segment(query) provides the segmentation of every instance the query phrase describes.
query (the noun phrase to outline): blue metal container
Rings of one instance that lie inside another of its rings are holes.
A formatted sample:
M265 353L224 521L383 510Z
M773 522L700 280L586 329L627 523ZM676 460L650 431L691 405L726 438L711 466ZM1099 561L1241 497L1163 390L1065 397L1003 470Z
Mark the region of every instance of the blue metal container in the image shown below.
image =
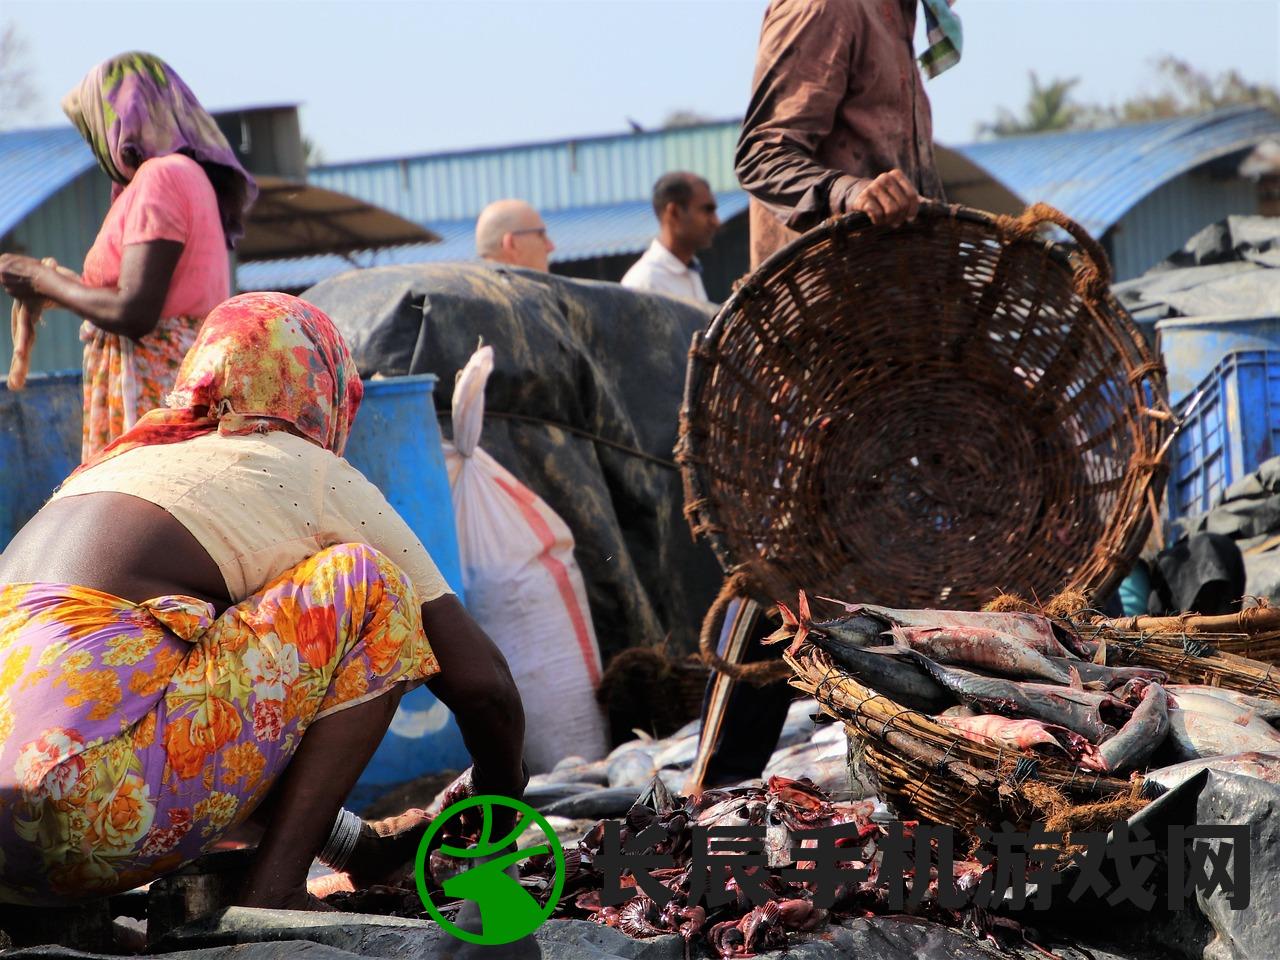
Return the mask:
M1228 486L1280 452L1280 350L1232 351L1220 362L1177 409L1185 423L1176 441L1169 485L1168 519L1197 515L1211 509Z
M461 598L461 568L451 496L433 399L435 375L418 375L366 381L364 397L345 451L346 459L379 487L429 551L448 583ZM379 792L377 788L441 770L466 768L471 760L452 714L423 686L404 696L390 729L358 783L349 805L357 806Z
M1237 351L1280 350L1280 314L1259 317L1217 316L1166 319L1156 323L1155 327L1168 376L1167 381L1171 404L1179 405L1204 381L1228 354Z
M71 371L51 374L33 374L28 377L26 389L15 392L0 386L0 544L7 545L22 527L43 505L56 488L80 462L82 419L81 372Z

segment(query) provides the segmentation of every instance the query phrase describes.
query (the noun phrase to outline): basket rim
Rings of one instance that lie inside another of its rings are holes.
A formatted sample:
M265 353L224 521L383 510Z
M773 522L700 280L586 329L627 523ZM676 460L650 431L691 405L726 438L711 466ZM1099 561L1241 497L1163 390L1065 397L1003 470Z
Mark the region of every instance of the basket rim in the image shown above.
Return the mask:
M810 248L834 237L875 227L866 213L853 212L830 218L774 252L740 282L706 327L692 335L680 412L680 430L675 452L684 490L685 515L695 538L705 536L726 576L763 565L759 557L736 558L711 509L715 502L699 462L706 453L701 441L689 427L712 364L706 355L718 346L732 317L788 264ZM1109 265L1102 265L1108 280L1096 297L1117 321L1125 338L1118 351L1132 350L1135 366L1144 371L1134 385L1145 382L1151 392L1159 435L1155 438L1159 453L1140 483L1134 502L1146 503L1155 491L1163 492L1169 471L1168 442L1172 433L1172 414L1169 410L1164 366L1156 361L1132 317L1110 289ZM952 219L977 224L1000 234L1002 217L963 205L927 200L921 202L918 217ZM1104 591L1116 585L1124 574L1117 563L1109 561L1102 575L1081 584L1099 551L1097 545L1081 563L1071 582L1060 588ZM1028 236L1018 241L1039 246L1051 260L1074 275L1073 253L1060 241ZM1152 519L1147 509L1140 509L1134 525L1140 545L1150 530Z

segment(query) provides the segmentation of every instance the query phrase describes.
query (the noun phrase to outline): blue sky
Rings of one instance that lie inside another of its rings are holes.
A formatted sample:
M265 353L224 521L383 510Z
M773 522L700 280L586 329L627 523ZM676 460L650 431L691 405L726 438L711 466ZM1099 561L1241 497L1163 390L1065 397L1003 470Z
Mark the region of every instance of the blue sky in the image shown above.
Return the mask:
M154 2L3 0L0 21L14 21L28 42L40 103L30 118L31 124L60 124L59 99L94 62L127 49L147 49L168 59L211 108L301 102L303 128L333 161L622 131L630 118L655 127L673 109L686 108L717 118L740 115L748 96L754 49L766 0L580 0L363 2L158 0ZM962 0L955 6L965 25L965 54L961 64L929 84L937 139L947 144L973 140L976 124L1023 102L1032 68L1043 78L1079 76L1079 97L1108 103L1156 86L1153 61L1173 53L1212 73L1235 67L1253 81L1280 85L1280 0Z

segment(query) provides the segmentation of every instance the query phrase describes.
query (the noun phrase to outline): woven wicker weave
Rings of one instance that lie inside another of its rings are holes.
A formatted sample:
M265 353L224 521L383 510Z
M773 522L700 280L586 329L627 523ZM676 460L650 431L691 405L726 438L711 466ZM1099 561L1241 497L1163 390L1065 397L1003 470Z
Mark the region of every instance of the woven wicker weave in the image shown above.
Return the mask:
M901 814L963 829L998 825L1003 819L1022 827L1054 816L1045 798L1053 793L1077 808L1076 829L1088 824L1090 806L1103 817L1092 826L1109 825L1115 814L1114 806L1133 794L1128 780L1091 773L1059 759L1039 758L1033 762L1007 750L967 740L924 714L906 708L863 685L833 666L823 652L808 644L794 657L786 657L795 672L791 685L815 697L824 711L844 722L852 749L877 778L880 794ZM1208 649L1219 638L1203 634L1187 645L1107 634L1108 664L1144 666L1165 670L1172 682L1214 685L1280 701L1280 671L1269 665Z
M903 607L974 608L1004 589L1045 598L1065 587L1101 592L1115 585L1141 548L1157 510L1171 423L1162 368L1152 361L1140 334L1108 291L1106 258L1085 233L1057 212L1039 205L1018 220L930 203L914 223L890 232L856 214L826 223L774 255L744 281L691 350L677 459L683 469L687 515L696 533L706 534L728 573L742 577L747 591L767 602L801 589ZM1042 239L1037 227L1053 221L1077 234L1081 254Z

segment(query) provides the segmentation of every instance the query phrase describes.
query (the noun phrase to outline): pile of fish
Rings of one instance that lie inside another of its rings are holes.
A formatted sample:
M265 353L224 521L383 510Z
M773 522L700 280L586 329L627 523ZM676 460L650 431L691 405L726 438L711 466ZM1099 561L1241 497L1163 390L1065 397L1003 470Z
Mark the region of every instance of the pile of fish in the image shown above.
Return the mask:
M832 923L873 913L903 913L903 904L894 904L890 885L904 896L919 883L924 885L918 900L914 894L906 901L906 912L993 939L997 933L1027 939L1017 922L970 905L951 910L938 903L938 852L931 842L927 869L923 858L904 874L900 866L883 868L882 841L894 821L888 809L873 798L839 803L808 781L775 776L752 785L706 790L696 797L677 797L656 777L638 793L622 818L611 818L618 826L618 848L606 839L606 820L595 821L581 835L565 843L564 882L553 918L590 920L641 940L674 933L686 941L687 955L741 958L823 937ZM764 865L733 869L722 862L696 878L693 866L694 827L764 827ZM331 906L347 911L426 918L413 877L407 874L394 884L357 890L333 886L312 887ZM444 893L449 880L475 863L444 854L445 848L466 848L478 841L463 821L453 821L440 834L442 845L429 854L423 879L442 915L453 920L462 905ZM522 861L513 877L539 903L545 904L555 886L556 864L549 854L540 854ZM815 863L797 858L797 852L817 842L805 833L827 827L844 827L835 843L841 854L830 870L814 871ZM665 887L662 892L635 878L633 861L627 860L619 873L609 865L609 853L637 851L671 858L670 864L639 871ZM994 864L961 858L952 863L952 887L967 900ZM902 823L903 839L914 845L914 822ZM604 892L614 884L620 888L621 900ZM657 836L640 837L656 825Z
M624 849L655 824L667 839L644 848L649 852L672 857L674 866L649 871L669 891L670 899L660 906L629 874L621 879L626 902L610 905L602 900L605 878L599 867L605 843L605 823L598 823L567 852L568 868L558 916L588 918L639 939L677 933L691 946L706 946L716 957L739 958L787 946L841 918L888 911L887 887L878 876L877 842L884 834L887 811L873 799L838 804L811 783L774 776L761 786L706 790L696 798L673 797L657 780L627 813L619 834ZM692 827L765 826L765 865L752 878L757 889L752 897L735 873L722 866L703 880L692 875ZM843 855L838 869L863 870L866 874L837 881L829 909L815 906L816 883L795 880L793 848L800 846L796 836L817 828L846 826L848 832L839 842ZM968 911L945 911L936 904L937 870L921 880L927 885L919 913L946 922L963 922ZM551 881L552 861L543 857L522 870L521 882L535 894ZM975 889L985 867L977 861L957 861L954 866L954 886L962 892ZM690 904L690 895L700 887L727 889L726 902L712 908L701 896Z
M1107 666L1105 650L1040 616L1026 613L978 613L931 610L901 610L843 603L844 614L824 621L813 618L806 595L800 594L797 615L781 604L784 626L770 640L790 640L792 654L808 641L825 652L834 664L866 686L910 708L926 713L967 739L1029 754L1049 754L1078 764L1082 769L1114 775L1145 771L1145 779L1169 788L1208 766L1280 783L1280 733L1272 723L1280 718L1280 702L1210 686L1171 684L1163 671L1144 667Z
M657 740L641 734L617 747L605 759L589 763L577 757L564 758L552 771L532 777L526 789L524 800L547 817L559 834L576 837L592 821L625 815L645 787L657 776L671 792L684 792L698 746L699 722L695 720L665 739ZM778 744L763 772L764 777L778 776L792 780L807 779L829 794L842 799L861 799L869 791L860 781L851 780L846 760L847 742L842 724L834 723L814 724L821 711L814 700L808 697L791 704Z

